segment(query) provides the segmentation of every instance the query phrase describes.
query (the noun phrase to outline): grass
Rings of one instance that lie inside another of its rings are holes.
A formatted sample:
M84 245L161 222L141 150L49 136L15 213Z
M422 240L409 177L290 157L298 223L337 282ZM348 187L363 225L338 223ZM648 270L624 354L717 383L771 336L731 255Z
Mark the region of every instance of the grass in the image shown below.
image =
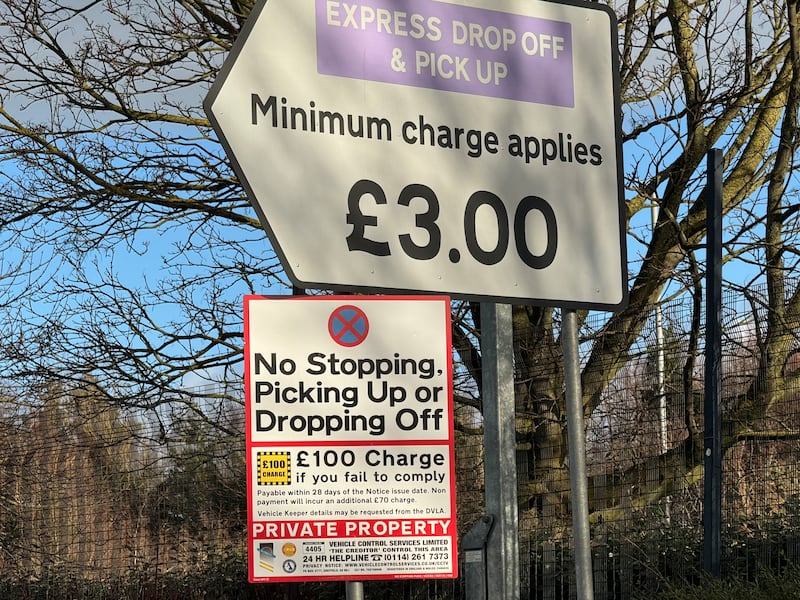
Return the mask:
M723 579L706 579L697 586L670 586L668 590L655 595L645 592L641 595L637 595L636 600L800 600L800 568L794 567L778 576L768 572L762 572L752 582L740 578L730 577Z

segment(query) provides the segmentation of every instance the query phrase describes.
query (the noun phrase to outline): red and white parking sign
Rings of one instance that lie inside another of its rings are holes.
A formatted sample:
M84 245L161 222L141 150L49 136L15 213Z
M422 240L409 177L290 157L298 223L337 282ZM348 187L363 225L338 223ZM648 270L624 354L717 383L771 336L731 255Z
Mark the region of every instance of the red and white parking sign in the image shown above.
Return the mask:
M245 354L249 568L251 582L457 577L452 404L452 351L448 297L369 297L363 296L285 297L245 297Z

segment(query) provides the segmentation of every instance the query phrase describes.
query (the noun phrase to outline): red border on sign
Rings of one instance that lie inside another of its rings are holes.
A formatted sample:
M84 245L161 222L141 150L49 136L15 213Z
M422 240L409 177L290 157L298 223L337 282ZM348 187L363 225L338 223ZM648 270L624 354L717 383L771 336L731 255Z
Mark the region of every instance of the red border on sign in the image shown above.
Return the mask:
M452 371L453 364L450 307L450 298L445 296L360 296L356 299L352 296L267 296L249 295L244 297L245 413L247 465L248 559L248 579L254 583L282 582L387 580L428 578L433 579L456 578L458 574L457 512L456 499ZM450 417L445 439L359 440L350 441L334 440L321 443L318 438L305 441L296 441L254 442L251 438L252 427L251 408L251 389L252 377L250 361L252 350L250 335L251 327L251 303L265 300L306 302L323 301L346 302L352 304L362 300L368 303L403 300L414 301L437 302L442 303L442 317L444 321L443 335L446 347L446 362L447 410ZM412 447L421 445L440 446L447 449L449 456L450 522L447 533L441 536L449 538L451 547L451 570L447 572L385 572L378 574L363 573L315 576L309 575L297 576L271 575L267 577L254 576L256 558L252 556L254 545L258 538L254 534L254 524L267 523L270 519L254 521L253 491L254 485L250 460L255 449L266 450L289 447L322 446L334 447Z

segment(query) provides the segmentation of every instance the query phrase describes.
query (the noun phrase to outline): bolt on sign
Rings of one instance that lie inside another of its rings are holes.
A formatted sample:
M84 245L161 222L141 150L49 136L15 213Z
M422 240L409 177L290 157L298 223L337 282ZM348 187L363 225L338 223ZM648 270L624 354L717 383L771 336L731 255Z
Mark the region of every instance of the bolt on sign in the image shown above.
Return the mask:
M441 293L468 299L606 309L618 307L628 301L615 12L608 6L581 1L497 0L271 0L257 3L205 101L205 109L287 272L298 287L363 291Z
M457 577L452 388L452 353L449 297L370 297L366 296L274 297L250 296L245 298L246 457L247 461L249 580L255 582Z

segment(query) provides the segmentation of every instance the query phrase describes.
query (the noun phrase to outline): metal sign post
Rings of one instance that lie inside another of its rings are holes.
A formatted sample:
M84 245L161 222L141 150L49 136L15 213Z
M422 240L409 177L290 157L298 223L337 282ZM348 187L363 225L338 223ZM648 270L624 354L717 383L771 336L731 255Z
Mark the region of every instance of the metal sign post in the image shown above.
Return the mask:
M584 412L582 400L578 346L577 314L572 310L564 310L562 317L562 344L564 356L564 372L567 419L570 487L576 569L577 596L582 600L593 600L593 586L588 507L588 490L586 473Z
M364 595L363 582L357 581L350 581L346 583L346 600L364 600Z
M516 600L520 599L519 578L518 513L517 492L515 412L512 355L512 314L510 305L481 303L481 332L483 387L484 441L485 450L484 463L487 513L494 517L494 524L488 537L486 552L488 588L487 597L493 600Z

